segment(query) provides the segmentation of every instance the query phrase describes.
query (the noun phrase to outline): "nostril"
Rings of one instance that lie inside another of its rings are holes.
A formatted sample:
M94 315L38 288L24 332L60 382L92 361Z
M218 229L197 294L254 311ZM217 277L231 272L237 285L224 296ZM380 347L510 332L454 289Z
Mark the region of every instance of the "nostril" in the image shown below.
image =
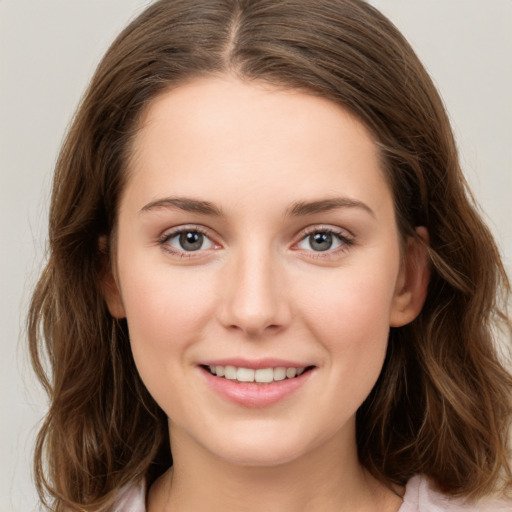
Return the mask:
M283 326L276 324L272 324L266 325L262 322L252 322L244 321L246 322L232 323L226 327L232 331L239 331L251 337L257 337L263 335L263 334L276 333L281 330Z

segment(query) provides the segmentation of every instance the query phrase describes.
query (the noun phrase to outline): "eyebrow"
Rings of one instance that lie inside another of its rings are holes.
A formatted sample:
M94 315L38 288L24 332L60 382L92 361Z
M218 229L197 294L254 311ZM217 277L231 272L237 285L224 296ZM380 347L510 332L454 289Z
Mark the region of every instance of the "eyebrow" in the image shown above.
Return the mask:
M194 198L174 197L168 197L153 201L145 205L140 211L141 213L161 208L174 208L189 212L190 212L213 216L221 216L222 214L221 210L212 203L207 201L192 199Z
M286 216L300 217L320 213L326 212L341 208L358 208L364 210L375 218L375 213L369 206L359 200L343 197L338 197L311 201L301 201L293 203L286 211ZM181 197L168 197L153 201L147 204L141 209L141 213L161 208L176 208L184 211L219 217L223 215L222 210L209 201Z
M367 205L361 201L345 197L334 197L336 198L331 198L312 201L300 201L293 204L291 206L287 211L287 215L292 216L303 216L326 212L341 208L357 208L365 211L375 218L376 216L373 210Z

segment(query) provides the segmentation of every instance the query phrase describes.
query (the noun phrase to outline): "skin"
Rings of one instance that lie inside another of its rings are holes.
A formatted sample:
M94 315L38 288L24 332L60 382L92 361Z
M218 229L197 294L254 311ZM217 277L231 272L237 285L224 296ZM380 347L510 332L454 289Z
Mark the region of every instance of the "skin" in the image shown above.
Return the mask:
M389 327L410 323L421 310L428 281L427 257L416 240L403 241L398 233L391 192L381 169L373 137L359 121L336 104L302 92L278 89L265 83L246 83L229 76L199 78L158 97L148 109L135 141L127 184L120 202L116 246L115 276L105 280L105 296L112 315L127 318L134 358L145 385L168 416L174 466L150 490L147 510L200 511L397 511L402 499L366 474L358 462L355 439L355 413L377 380L384 360ZM210 388L199 365L206 360L231 357L292 359L313 367L305 383L287 398L267 407L251 408L230 402ZM201 249L187 252L180 245L176 229L200 230L206 234ZM166 199L187 198L210 203L218 212L186 211ZM309 239L310 234L334 231L332 249L318 252ZM297 204L341 198L336 208L298 212Z

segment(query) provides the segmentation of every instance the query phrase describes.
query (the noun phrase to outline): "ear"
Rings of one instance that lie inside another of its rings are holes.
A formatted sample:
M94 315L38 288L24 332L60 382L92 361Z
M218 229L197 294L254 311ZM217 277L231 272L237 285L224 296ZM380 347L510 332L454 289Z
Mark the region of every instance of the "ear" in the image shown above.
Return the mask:
M126 314L117 282L110 262L108 256L108 240L106 236L101 236L98 241L98 247L101 253L104 254L104 264L101 276L101 286L104 298L110 313L113 317L118 319L125 318Z
M413 321L419 314L424 304L427 294L430 275L430 262L428 254L428 246L429 238L427 229L419 226L416 230L418 237L410 237L407 242L405 253L398 278L392 305L390 316L390 327L400 327Z

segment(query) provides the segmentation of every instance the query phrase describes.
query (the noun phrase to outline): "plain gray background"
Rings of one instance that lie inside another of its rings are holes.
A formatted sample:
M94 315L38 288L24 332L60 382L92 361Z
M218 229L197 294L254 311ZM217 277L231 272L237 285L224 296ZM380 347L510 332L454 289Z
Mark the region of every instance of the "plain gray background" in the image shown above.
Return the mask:
M144 0L0 0L0 321L0 512L36 510L37 502L33 488L30 459L34 435L45 408L45 399L30 371L25 344L23 325L30 293L44 259L48 200L52 171L60 144L73 112L99 59L112 39L127 22L151 2ZM466 174L502 249L509 274L512 267L512 64L512 0L374 0L374 4L390 17L409 39L437 83L451 116Z

